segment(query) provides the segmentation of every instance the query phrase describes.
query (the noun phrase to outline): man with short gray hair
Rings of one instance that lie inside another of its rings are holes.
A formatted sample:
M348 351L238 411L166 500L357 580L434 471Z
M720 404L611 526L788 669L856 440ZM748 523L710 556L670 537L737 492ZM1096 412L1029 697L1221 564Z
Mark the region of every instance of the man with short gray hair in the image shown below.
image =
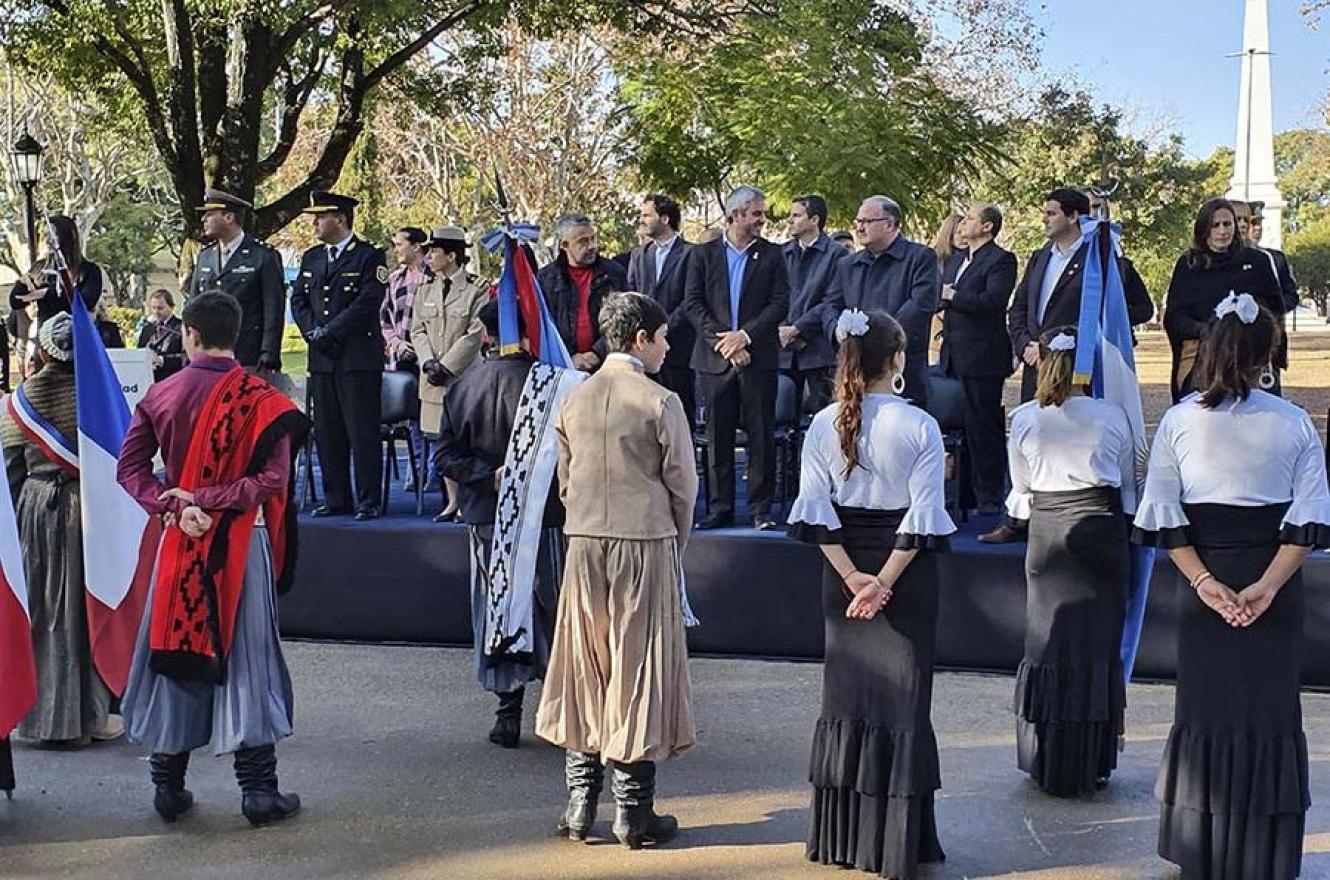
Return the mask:
M567 213L557 219L554 228L558 255L554 261L539 270L537 279L553 319L577 369L590 372L599 367L605 353L596 319L606 295L626 289L626 272L618 264L601 256L596 232L590 218L585 214Z
M697 526L702 529L724 527L734 523L735 464L735 432L741 423L748 437L747 496L753 526L764 531L776 527L769 513L775 484L774 433L779 348L778 327L787 315L789 296L788 274L779 247L761 237L766 209L764 195L754 187L740 186L726 199L727 229L719 239L695 246L689 258L683 306L697 333L690 365L699 373L706 410L709 480L708 514Z
M865 199L856 214L855 231L862 249L839 263L835 279L827 295L824 325L826 334L834 340L834 329L842 311L848 308L883 310L897 319L907 335L904 396L920 407L925 406L927 391L926 376L931 319L937 308L940 282L936 255L931 248L906 239L900 231L901 207L888 196L874 195Z

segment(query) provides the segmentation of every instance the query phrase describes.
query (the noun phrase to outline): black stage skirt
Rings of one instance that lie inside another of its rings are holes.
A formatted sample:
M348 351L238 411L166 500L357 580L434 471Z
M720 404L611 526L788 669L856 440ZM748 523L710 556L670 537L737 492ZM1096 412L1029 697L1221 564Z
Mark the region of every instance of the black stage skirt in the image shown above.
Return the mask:
M1069 797L1092 793L1098 779L1106 779L1115 767L1125 705L1125 691L1120 652L1129 568L1129 535L1117 488L1104 487L1060 492L1034 493L1025 566L1027 585L1025 654L1018 670L1014 702L1018 765L1048 794Z
M924 552L915 557L894 588L892 599L872 621L846 619L849 601L838 574L826 564L822 586L826 638L822 711L816 727L809 768L813 792L807 854L810 861L849 866L897 879L917 876L919 863L943 860L934 817L934 793L940 786L937 746L930 718L937 610L938 568L936 554ZM794 529L796 536L815 543L841 543L859 571L877 573L895 546L945 549L945 537L897 535L895 530L905 512L838 508L842 529L831 533L816 528Z
M1184 580L1179 579L1179 631L1175 721L1168 738L1155 790L1162 806L1158 854L1182 868L1182 877L1210 880L1285 880L1299 875L1306 809L1310 806L1307 746L1302 724L1299 688L1304 598L1301 572L1294 574L1277 595L1269 609L1249 628L1232 628L1202 602ZM1253 507L1201 504L1183 506L1191 525L1159 534L1160 543L1169 546L1192 545L1211 574L1235 590L1259 580L1281 544L1280 526L1287 504Z

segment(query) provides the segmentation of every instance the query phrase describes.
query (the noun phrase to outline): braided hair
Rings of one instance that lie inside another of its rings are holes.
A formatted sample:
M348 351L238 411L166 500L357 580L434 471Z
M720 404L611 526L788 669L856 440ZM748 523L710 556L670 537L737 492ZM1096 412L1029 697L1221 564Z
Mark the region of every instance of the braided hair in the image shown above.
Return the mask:
M862 426L862 403L867 386L886 374L898 354L904 351L906 344L906 335L900 324L886 312L874 310L868 312L868 331L862 336L848 335L840 342L835 387L835 398L840 405L834 422L841 450L846 462L844 476L848 477L859 463L858 442Z

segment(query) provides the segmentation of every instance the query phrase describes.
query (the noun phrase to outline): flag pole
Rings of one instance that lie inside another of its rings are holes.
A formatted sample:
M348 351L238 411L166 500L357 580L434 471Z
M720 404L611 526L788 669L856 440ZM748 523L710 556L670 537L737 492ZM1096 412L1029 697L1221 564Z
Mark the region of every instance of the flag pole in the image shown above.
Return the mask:
M1132 544L1130 548L1130 560L1123 629L1120 645L1120 658L1125 685L1130 683L1142 633L1150 580L1153 572L1156 553L1155 548ZM1100 265L1106 268L1102 274L1107 294L1108 264L1117 256L1112 243L1111 222L1111 199L1119 187L1120 181L1110 177L1108 147L1106 143L1101 151L1100 180L1091 187L1091 191L1099 200L1096 218L1100 221L1096 241L1100 256ZM1107 299L1106 295L1101 298L1101 321Z

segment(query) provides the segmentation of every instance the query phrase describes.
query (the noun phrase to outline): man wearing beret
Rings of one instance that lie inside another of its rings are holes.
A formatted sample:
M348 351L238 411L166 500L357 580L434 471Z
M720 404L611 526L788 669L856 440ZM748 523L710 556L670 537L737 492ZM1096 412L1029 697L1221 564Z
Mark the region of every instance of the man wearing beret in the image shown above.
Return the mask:
M204 235L213 242L201 251L196 262L190 287L190 297L213 290L233 295L241 307L241 329L235 348L236 359L243 367L268 372L279 372L281 368L280 352L285 318L285 286L281 257L275 249L245 232L243 226L252 204L219 190L208 189L199 211Z
M314 191L305 213L312 214L315 234L321 243L305 252L293 286L291 304L295 321L309 345L308 372L314 410L314 430L326 502L311 513L317 517L354 514L357 521L379 517L382 505L380 442L381 385L385 345L378 318L388 276L383 252L352 233L356 199L330 192ZM351 493L350 460L355 458L355 495Z

